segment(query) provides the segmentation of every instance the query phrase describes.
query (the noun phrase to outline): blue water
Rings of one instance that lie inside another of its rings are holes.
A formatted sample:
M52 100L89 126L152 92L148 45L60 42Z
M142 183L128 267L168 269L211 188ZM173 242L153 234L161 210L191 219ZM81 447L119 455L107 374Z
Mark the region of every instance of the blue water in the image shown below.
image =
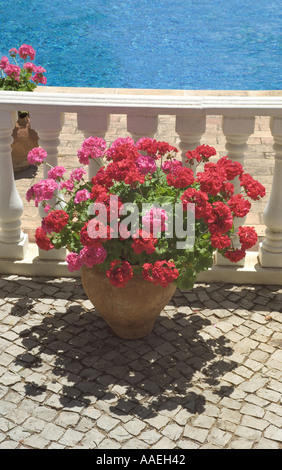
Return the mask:
M140 88L181 89L238 89L269 90L282 89L282 15L281 0L115 0L43 0L13 0L12 5L6 0L0 0L0 56L7 55L10 48L26 43L32 45L36 51L35 64L46 67L47 85L54 86Z

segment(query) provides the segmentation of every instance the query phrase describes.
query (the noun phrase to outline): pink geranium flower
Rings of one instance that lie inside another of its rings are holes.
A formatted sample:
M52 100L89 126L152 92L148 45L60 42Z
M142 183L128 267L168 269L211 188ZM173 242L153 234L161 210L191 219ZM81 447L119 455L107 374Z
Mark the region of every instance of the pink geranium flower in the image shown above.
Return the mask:
M9 63L4 70L7 76L14 78L17 81L21 80L20 79L20 75L21 69L19 66L12 64Z
M151 233L156 233L160 231L165 231L167 227L166 220L168 220L168 216L165 210L160 208L153 207L152 209L145 214L146 215L142 217L142 223L145 230L147 229Z
M0 67L3 71L9 64L9 59L5 56L4 55L1 59L0 63Z
M22 45L21 45L18 52L19 52L19 56L23 59L27 59L28 56L31 59L29 60L34 60L36 52L35 51L33 47L29 45L25 44L24 44Z
M77 204L81 202L85 201L90 198L90 192L85 189L84 189L77 192L75 198L74 197L74 202Z
M140 156L137 161L137 165L138 169L141 174L145 175L149 173L153 173L156 171L157 167L155 161L151 156L147 155L146 156L140 155Z
M77 154L79 159L80 163L85 165L89 164L89 159L102 158L106 149L106 142L104 139L97 137L90 137L86 139L85 139L80 149L79 149Z
M27 71L31 73L36 71L36 67L37 68L35 64L31 62L26 62L23 66Z
M47 153L44 149L39 147L35 147L28 153L27 158L29 163L33 165L37 165L42 163L47 157Z
M71 181L80 181L86 173L86 171L82 168L76 168L71 171L70 178Z
M107 252L103 246L91 247L93 246L87 246L82 249L79 255L80 262L90 268L97 264L102 264L105 260L107 256Z
M42 180L35 184L27 191L26 196L27 201L34 200L35 202L35 206L38 207L39 202L46 200L49 200L53 198L55 191L58 187L58 185L54 180L50 179L45 179L47 180Z
M83 264L83 262L81 258L77 253L71 252L66 256L66 260L68 269L70 272L79 271L81 268Z
M56 166L52 168L48 171L48 178L55 180L60 180L63 176L66 171L65 167L61 166Z
M18 55L18 50L15 48L11 48L9 51L10 56L12 57L16 57L17 53Z

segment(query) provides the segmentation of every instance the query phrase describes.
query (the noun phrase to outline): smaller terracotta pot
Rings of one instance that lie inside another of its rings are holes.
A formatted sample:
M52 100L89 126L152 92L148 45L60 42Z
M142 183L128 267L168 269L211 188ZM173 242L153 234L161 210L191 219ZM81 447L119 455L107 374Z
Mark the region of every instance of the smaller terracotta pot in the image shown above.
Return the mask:
M31 129L30 124L30 119L28 115L23 117L19 117L12 134L13 142L11 146L12 150L12 158L13 168L15 172L24 170L31 166L29 162L28 163L27 156L29 151L38 146L38 135L35 130Z
M173 283L165 288L147 281L140 275L136 275L129 281L125 287L118 288L110 283L105 273L96 268L90 268L83 266L81 270L81 279L85 292L89 299L114 333L119 337L123 339L135 339L142 338L150 334L154 326L155 320L174 295L176 287Z

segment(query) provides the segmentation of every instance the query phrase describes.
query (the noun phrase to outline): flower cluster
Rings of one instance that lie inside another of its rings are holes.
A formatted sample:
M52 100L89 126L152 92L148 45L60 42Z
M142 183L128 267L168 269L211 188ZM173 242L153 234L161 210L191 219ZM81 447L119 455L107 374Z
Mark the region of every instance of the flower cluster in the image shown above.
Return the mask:
M23 91L33 91L38 84L46 85L47 81L45 74L46 70L41 66L37 66L32 62L35 58L36 52L32 46L24 44L17 49L12 47L9 51L9 55L13 58L14 62L12 64L7 56L3 56L0 61L1 76L0 79L0 89L6 90ZM20 60L24 61L21 67L16 60L17 55Z
M148 282L164 287L174 283L181 288L191 288L196 279L196 274L212 266L214 250L217 250L230 261L237 262L246 255L246 251L257 243L257 235L253 227L241 225L234 234L234 218L245 218L251 207L251 200L257 200L265 195L265 188L244 171L240 163L233 161L226 156L214 159L216 152L213 147L202 145L187 153L185 164L177 159L177 149L169 144L149 138L142 138L136 143L130 138L118 138L108 147L102 138L90 137L83 142L77 154L79 162L87 166L93 159L105 160L91 181L87 180L85 168L79 167L71 171L69 178L65 178L66 169L62 166L50 167L48 178L33 185L27 192L27 200L43 205L46 215L36 233L36 242L40 248L46 250L57 249L64 246L69 249L66 259L70 272L79 270L84 266L104 271L111 284L117 287L125 287L134 275L141 276ZM40 147L32 150L28 156L30 162L38 165L46 161L46 152ZM193 224L193 245L184 245L191 235L187 228L191 223L191 213ZM235 191L233 181L236 177L241 192ZM201 165L201 171L195 172L197 165Z

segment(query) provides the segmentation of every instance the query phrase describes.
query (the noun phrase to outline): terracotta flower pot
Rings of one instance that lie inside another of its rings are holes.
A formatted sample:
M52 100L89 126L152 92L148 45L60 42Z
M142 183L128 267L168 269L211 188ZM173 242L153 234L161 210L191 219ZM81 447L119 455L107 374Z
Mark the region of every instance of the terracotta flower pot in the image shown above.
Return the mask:
M161 286L157 286L143 279L141 275L135 276L129 281L125 287L118 288L110 284L106 274L100 271L96 268L90 268L83 266L81 270L81 279L86 295L115 334L121 338L126 339L136 339L144 337L151 333L156 318L171 299L175 292L176 286L172 284L165 288Z
M12 134L13 142L11 146L12 150L12 158L13 168L15 172L23 170L29 168L30 164L27 159L27 155L29 151L38 146L38 136L35 130L31 129L30 124L30 119L28 114L22 117L20 115L19 117Z

